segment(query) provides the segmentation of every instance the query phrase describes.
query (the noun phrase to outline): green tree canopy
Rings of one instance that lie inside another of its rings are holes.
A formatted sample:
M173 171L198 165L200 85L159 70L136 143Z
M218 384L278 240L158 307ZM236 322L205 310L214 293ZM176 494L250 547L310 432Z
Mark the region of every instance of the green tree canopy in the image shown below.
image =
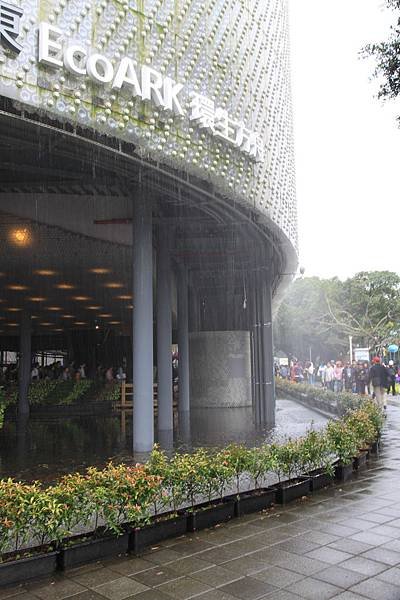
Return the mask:
M395 273L384 271L382 272L361 272L343 282L336 278L325 280L314 277L296 280L280 308L275 321L275 349L300 358L308 358L310 346L313 356L328 360L346 354L349 346L349 334L353 337L353 344L377 349L393 342L400 342L400 277Z

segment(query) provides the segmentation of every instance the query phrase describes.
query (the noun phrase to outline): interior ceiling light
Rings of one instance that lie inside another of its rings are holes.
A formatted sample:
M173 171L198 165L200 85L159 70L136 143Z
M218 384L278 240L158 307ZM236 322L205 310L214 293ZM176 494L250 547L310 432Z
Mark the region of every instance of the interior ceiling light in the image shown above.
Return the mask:
M128 300L132 299L132 295L120 295L116 297L118 298L116 299L124 300Z
M86 309L89 310L100 310L103 308L100 306L87 306Z
M90 300L90 298L86 296L76 296L72 297L73 300L78 301L86 301Z
M73 324L76 326L83 326L88 324L86 322L78 321Z
M56 332L61 332L64 330L61 328L57 328L53 330Z
M46 307L46 310L56 312L61 311L62 309L61 307L53 306L49 306L51 307Z
M43 276L51 276L56 275L56 271L48 269L39 269L34 271L35 274Z
M74 315L68 314L65 314L61 315L62 318L67 319L74 319L75 317Z
M17 323L6 323L6 326L13 327L17 327L20 325Z
M89 268L89 272L96 274L102 275L105 274L109 274L111 271L111 269L99 267L94 268L90 269Z
M7 288L14 291L23 291L28 289L28 287L24 285L16 284L10 284L12 285L8 285Z
M132 304L130 304L125 307L128 309L133 309L134 308Z
M101 313L103 314L99 314L98 317L103 318L111 318L112 316L112 314L108 313Z
M23 309L15 307L9 307L11 308L6 308L7 311L12 312L19 312Z
M105 284L105 287L112 289L117 289L122 288L125 286L121 283L115 282L109 282Z
M30 244L31 238L29 230L26 228L17 228L10 231L10 239L13 244L20 246L26 246Z
M46 300L46 298L45 297L41 297L37 296L38 297L30 297L27 299L33 302L42 302Z
M70 284L65 283L62 283L55 285L55 288L63 290L70 290L74 289L75 286L74 286Z
M118 325L122 323L119 321L109 321L109 324L112 325Z
M47 326L45 327L52 326L54 325L54 323L48 322L40 322L41 327L42 326Z

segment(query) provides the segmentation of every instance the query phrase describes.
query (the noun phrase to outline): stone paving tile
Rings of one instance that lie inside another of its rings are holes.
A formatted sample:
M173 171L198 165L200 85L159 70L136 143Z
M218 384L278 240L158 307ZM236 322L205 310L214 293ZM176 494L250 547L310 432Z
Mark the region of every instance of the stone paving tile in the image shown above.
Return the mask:
M273 600L299 600L300 596L294 594L285 590L281 590L280 592L274 592L265 597L266 598Z
M345 561L340 565L344 568L352 570L371 577L374 576L388 568L388 566L382 563L365 558L361 556L355 556L350 559Z
M361 596L352 592L348 591L346 591L342 593L336 596L335 595L335 600L365 600L365 596Z
M196 597L196 600L238 600L235 597L220 590L215 589L200 595ZM153 599L148 599L151 600Z
M400 588L400 568L394 567L383 572L378 575L377 574L377 579L396 585ZM399 596L400 598L400 594L399 592Z
M213 564L220 564L239 557L244 554L240 551L236 551L228 545L224 545L201 553L197 556L202 560L204 560Z
M42 600L63 600L81 592L85 591L85 588L81 585L71 580L64 578L55 578L49 583L38 583L26 584L27 591L32 593L36 597Z
M292 570L298 573L306 576L310 576L326 568L326 563L313 559L303 556L293 554L287 559L283 559L279 560L275 563L276 565L287 569Z
M260 581L250 577L246 577L234 582L233 582L222 587L221 590L228 593L241 600L257 600L263 598L268 594L274 591L276 588L265 582Z
M357 572L342 568L341 566L335 565L316 573L313 577L320 580L324 581L345 589L349 588L364 580L367 576Z
M107 567L111 570L122 575L128 576L154 567L154 563L148 561L140 558L130 558L132 559L118 560L114 560L106 563Z
M170 600L170 596L167 595L157 589L151 589L134 595L130 597L134 599L135 600Z
M380 547L378 548L374 548L362 554L362 556L370 559L384 563L391 566L396 566L400 564L400 553L391 550L387 548Z
M279 588L283 588L300 580L304 578L304 576L295 572L275 566L276 567L270 567L251 576L261 581L263 581Z
M176 572L181 575L188 575L195 572L209 567L214 566L213 563L201 559L197 556L192 556L183 558L168 564L168 568Z
M123 600L145 590L149 589L148 587L128 577L120 577L119 579L103 584L97 587L93 588L95 592L110 600Z
M291 538L281 543L277 544L273 547L278 549L292 552L298 554L303 554L321 548L321 546L308 540L308 536L300 536L295 538Z
M383 515L375 512L371 513L368 512L363 514L359 516L364 520L370 521L375 523L382 524L389 523L387 522L392 521L392 516Z
M336 564L341 562L352 557L352 555L348 553L332 548L326 546L307 553L306 554L307 557L315 559L331 564Z
M295 593L308 600L328 600L334 597L343 590L342 589L334 585L311 578L306 578L294 584L293 584L286 589Z
M81 585L91 589L109 581L113 581L121 577L121 575L115 571L107 568L102 568L84 573L71 575L69 572L68 575L72 580Z
M171 581L161 585L157 589L176 600L186 600L194 596L199 595L203 592L210 591L212 588L204 583L188 577L182 577L182 578Z
M26 589L21 585L17 585L19 586L7 586L6 588L0 589L0 600L5 600L10 598L14 598L20 596L23 594L27 595L26 594Z
M149 553L144 554L143 557L145 560L155 564L165 564L174 560L181 558L181 554L173 550L168 548L169 549L163 549L159 550Z
M372 545L361 542L351 539L346 538L342 538L328 545L333 548L347 552L351 554L357 555L362 553L373 548Z
M215 546L203 540L195 539L191 539L189 540L185 540L181 542L170 547L169 550L177 553L182 556L189 556L205 550L214 548Z
M218 566L213 566L213 567L194 573L191 576L192 578L202 582L213 587L220 587L226 584L238 580L243 576L239 573L236 573L225 568Z
M155 587L165 582L179 578L180 575L175 571L164 565L161 565L148 570L137 573L131 576L130 578L148 587Z
M369 544L372 546L378 546L388 542L392 539L387 536L380 535L369 531L364 532L360 533L350 536L351 539Z
M306 535L307 536L303 536L306 540L317 544L322 545L320 546L331 544L337 541L343 539L336 536L322 532L316 531L308 531Z
M399 600L400 595L400 591L399 587L382 581L376 578L371 578L352 587L350 591L352 591L373 600Z
M237 558L233 560L223 563L223 567L233 572L234 573L238 573L244 575L252 575L264 569L268 563L264 560L256 559L251 555Z

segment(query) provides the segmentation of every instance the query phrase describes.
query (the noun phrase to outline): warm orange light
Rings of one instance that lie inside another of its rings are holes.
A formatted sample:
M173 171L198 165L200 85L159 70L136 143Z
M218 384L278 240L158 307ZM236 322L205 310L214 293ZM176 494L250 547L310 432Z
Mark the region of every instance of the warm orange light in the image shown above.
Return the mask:
M56 332L61 332L64 330L61 328L57 328L53 330Z
M23 309L15 307L12 307L5 309L10 312L19 312Z
M125 286L121 283L115 282L109 282L105 284L105 287L112 289L117 289L122 288Z
M45 327L52 326L54 325L54 323L48 322L40 322L41 327L42 326L47 326Z
M116 297L117 299L124 300L128 300L132 299L132 295L120 295Z
M88 324L86 322L78 321L79 322L75 322L74 325L77 326L84 326Z
M109 324L112 325L118 325L122 323L119 321L109 321Z
M61 311L62 309L61 307L53 306L49 306L51 307L46 307L46 310L56 312Z
M55 285L56 288L62 290L70 290L74 289L75 286L74 286L70 284L65 283L62 283Z
M10 284L12 285L8 285L7 288L14 291L23 291L28 289L28 287L24 285L16 284Z
M100 275L107 274L111 272L111 269L99 267L95 268L89 269L89 272Z
M30 233L28 229L26 228L17 228L19 229L15 229L10 232L10 240L15 244L19 246L25 246L29 244L30 242Z
M75 317L74 315L68 314L65 314L61 315L62 318L67 319L74 319Z
M100 306L87 306L86 309L89 310L100 310L103 308Z
M46 298L44 297L30 297L27 299L33 302L42 302L46 300Z
M11 327L17 327L20 325L17 323L7 323L4 325Z
M112 316L112 314L108 313L101 313L103 314L99 314L98 317L103 318L111 318Z
M130 304L125 307L128 309L133 309L134 308L132 304Z
M51 276L56 275L56 271L48 269L39 269L34 271L35 274L43 276Z
M86 301L90 300L90 297L84 296L73 296L72 299L76 301Z

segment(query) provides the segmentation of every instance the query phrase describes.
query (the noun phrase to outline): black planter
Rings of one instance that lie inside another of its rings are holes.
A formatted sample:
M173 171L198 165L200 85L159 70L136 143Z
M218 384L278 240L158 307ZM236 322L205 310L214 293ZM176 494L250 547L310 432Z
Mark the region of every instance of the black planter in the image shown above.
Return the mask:
M214 505L210 504L199 505L195 510L187 515L187 531L190 532L215 526L220 523L228 521L235 516L235 502L232 498L225 501Z
M335 467L335 479L341 482L349 481L352 477L353 469L353 462L343 465L345 464L338 463Z
M150 524L139 528L136 528L131 531L129 543L129 551L137 554L141 554L145 548L158 543L161 541L166 539L183 535L187 532L187 513L182 513L172 516L166 516L157 520Z
M353 466L355 470L359 470L366 467L367 459L367 451L361 451L357 457L355 457L353 462Z
M103 558L115 556L127 553L130 533L126 532L119 536L113 535L109 535L97 538L91 538L84 541L79 541L79 539L67 546L62 547L58 556L58 567L63 570L77 566L81 564L95 561Z
M262 488L260 489L242 493L236 496L231 496L228 498L235 501L234 513L237 518L243 515L261 511L270 508L276 501L276 488Z
M288 503L292 501L307 495L310 493L310 478L306 477L293 480L289 482L285 482L278 485L276 489L276 502L283 505Z
M57 552L50 552L48 553L40 554L18 560L0 563L0 586L22 583L32 578L51 575L55 572L57 564Z
M370 448L369 453L375 456L376 456L379 454L380 444L378 440L372 443Z
M313 471L307 474L310 478L310 491L315 492L324 488L328 486L333 482L334 478L333 474L331 475L321 469L322 470Z

